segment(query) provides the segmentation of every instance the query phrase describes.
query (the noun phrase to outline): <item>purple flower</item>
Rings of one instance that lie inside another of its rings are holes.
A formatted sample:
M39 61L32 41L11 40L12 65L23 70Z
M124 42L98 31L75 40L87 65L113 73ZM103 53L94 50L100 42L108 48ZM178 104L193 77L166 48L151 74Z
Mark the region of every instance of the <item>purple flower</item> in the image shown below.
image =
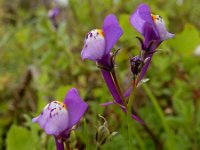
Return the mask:
M140 4L142 5L139 5L135 12L131 15L130 20L130 21L133 26L138 32L144 36L144 45L143 50L147 50L148 47L151 42L158 43L173 37L175 35L168 32L165 26L165 23L161 16L151 14L149 7L145 4ZM154 51L155 49L157 47L154 47Z
M149 7L145 4L140 4L142 5L139 5L135 12L134 11L130 18L130 21L132 25L139 33L143 35L144 39L145 40L139 39L141 43L142 50L141 54L143 59L144 60L149 57L148 61L145 64L143 68L141 73L140 78L141 79L143 78L147 70L154 52L155 52L155 50L163 41L173 37L175 35L173 34L168 32L166 28L165 23L161 16L151 14Z
M59 27L58 26L58 24L56 18L59 14L60 12L59 8L56 7L54 8L50 10L49 9L48 16L52 23L55 28Z
M101 64L107 67L108 66L110 66L110 52L114 45L121 36L124 33L119 25L119 24L115 15L111 14L104 19L104 21L102 29L94 29L92 30L86 35L84 43L84 46L81 53L82 60L89 59L93 61L96 61Z
M62 141L63 138L68 138L73 126L76 125L81 118L84 114L87 108L87 104L82 100L77 90L78 89L72 88L66 95L64 102L54 101L51 102L45 106L42 112L39 116L32 119L33 122L37 122L40 126L40 127L44 129L46 133L47 134L55 136L57 147L57 149L62 150L62 146L64 148Z
M56 7L54 8L50 10L49 9L48 16L49 18L53 18L57 17L60 11L59 8Z

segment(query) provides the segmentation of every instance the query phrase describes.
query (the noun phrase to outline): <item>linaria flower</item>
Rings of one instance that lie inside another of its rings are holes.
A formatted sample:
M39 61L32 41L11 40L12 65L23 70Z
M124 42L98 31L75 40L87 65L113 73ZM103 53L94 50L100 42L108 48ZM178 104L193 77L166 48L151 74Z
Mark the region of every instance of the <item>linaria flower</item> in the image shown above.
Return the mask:
M116 43L123 33L123 32L119 24L115 15L111 14L104 19L104 23L103 24L102 29L94 29L92 30L86 35L84 43L84 46L81 53L81 56L83 60L88 59L95 61L105 67L111 67L110 58L110 53L115 43Z
M130 18L130 21L132 25L139 33L143 35L144 39L145 40L140 39L142 51L141 52L141 56L144 60L148 57L150 58L145 64L143 68L141 73L140 78L141 79L143 78L147 70L152 57L155 50L163 41L173 37L175 35L173 34L168 32L166 28L165 23L161 16L151 14L151 12L149 8L146 4L143 4L139 5L135 12L134 11Z
M58 9L60 8L54 7L53 9L49 10L48 15L49 18L54 18L58 15L60 10Z
M114 65L113 67L112 57L110 53L114 45L121 36L123 32L119 24L115 15L111 14L104 19L104 23L103 24L102 29L95 29L91 31L86 35L84 43L84 46L81 53L82 60L89 59L93 61L96 61L99 66L100 66L102 74L107 85L110 91L117 103L122 104L122 101L116 88L115 84L113 80L110 71L113 69Z
M58 7L54 7L53 9L49 10L48 15L48 16L52 23L55 28L59 27L58 26L57 19L56 19L59 14L60 11Z
M96 61L99 66L100 64L101 71L105 81L108 87L116 102L122 105L122 101L120 96L116 88L115 84L113 80L110 72L113 68L113 63L111 59L111 55L110 53L112 48L117 41L121 36L123 32L119 24L115 15L111 14L104 19L104 23L103 24L102 29L95 29L91 31L86 35L83 49L81 53L81 56L83 60L88 59L94 61ZM108 68L108 70L106 69L102 69L104 68Z
M39 124L41 128L43 128L46 133L47 134L52 135L55 137L57 148L59 150L64 150L64 146L62 140L68 138L73 126L76 125L84 114L87 108L87 104L82 100L77 90L78 89L72 88L66 95L64 102L54 101L51 102L45 106L42 112L39 116L32 119L33 122L37 122Z

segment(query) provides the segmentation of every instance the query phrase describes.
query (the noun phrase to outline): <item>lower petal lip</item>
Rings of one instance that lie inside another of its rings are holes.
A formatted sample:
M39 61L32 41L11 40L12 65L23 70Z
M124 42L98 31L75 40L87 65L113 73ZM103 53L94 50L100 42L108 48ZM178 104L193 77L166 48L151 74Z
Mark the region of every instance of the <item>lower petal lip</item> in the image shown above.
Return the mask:
M34 118L32 120L33 123L37 122L39 116Z
M87 57L84 52L83 50L81 53L82 62L83 61L86 59L87 59Z

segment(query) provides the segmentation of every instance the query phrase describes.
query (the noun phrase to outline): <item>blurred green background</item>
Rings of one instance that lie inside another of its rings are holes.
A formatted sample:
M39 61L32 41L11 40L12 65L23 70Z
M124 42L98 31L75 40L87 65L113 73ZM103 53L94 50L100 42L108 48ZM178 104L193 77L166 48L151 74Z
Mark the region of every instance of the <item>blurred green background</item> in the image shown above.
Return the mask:
M115 131L119 132L101 148L104 149L117 149L124 150L128 149L128 142L126 116L119 108L118 106L112 105L105 108L98 105L112 99L100 73L94 62L88 61L82 62L80 55L83 46L84 38L87 32L95 28L101 28L102 22L106 15L113 13L117 16L124 33L114 49L120 48L121 50L117 57L116 64L116 70L121 86L124 91L130 86L131 76L129 68L129 55L135 55L139 53L140 46L135 36L140 36L130 24L129 19L130 15L140 3L144 2L149 5L153 13L161 15L164 19L169 31L176 34L175 38L166 41L158 48L159 52L154 55L151 65L147 73L146 77L150 79L146 84L146 88L140 87L136 93L136 98L134 102L134 107L146 123L147 128L133 120L132 125L139 136L139 140L133 136L134 149L159 150L172 148L176 150L200 150L200 144L200 38L199 34L200 24L200 5L199 0L162 0L152 1L146 0L142 1L136 0L69 0L67 6L60 8L61 12L57 20L59 25L57 30L53 27L48 15L48 11L56 5L51 0L18 0L12 1L0 0L0 96L0 149L17 150L54 150L55 146L53 137L47 136L38 124L32 124L31 119L39 114L45 105L49 102L56 99L62 101L68 89L72 87L78 88L82 97L90 105L85 116L86 121L85 125L82 120L76 130L72 132L70 140L72 148L83 149L95 149L95 135L98 124L98 120L102 122L98 117L98 113L102 115L107 119L109 128L111 132Z

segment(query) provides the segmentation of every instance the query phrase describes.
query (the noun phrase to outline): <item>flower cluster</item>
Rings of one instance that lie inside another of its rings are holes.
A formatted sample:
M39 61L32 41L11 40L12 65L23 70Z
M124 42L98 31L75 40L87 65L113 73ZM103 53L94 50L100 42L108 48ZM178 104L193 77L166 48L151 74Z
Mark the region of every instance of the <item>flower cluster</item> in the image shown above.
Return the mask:
M114 99L114 101L101 104L104 106L106 106L114 103L119 105L121 109L125 112L127 112L127 106L128 102L127 98L130 94L133 88L137 87L137 86L143 78L148 68L153 55L155 53L156 49L163 41L173 37L175 35L168 32L165 26L164 21L161 16L151 14L149 7L145 4L141 4L131 16L130 18L130 22L135 29L143 36L143 38L137 37L141 44L141 49L139 55L130 58L130 69L133 75L133 85L123 96L121 89L119 85L116 77L114 68L115 64L114 60L116 53L112 54L111 50L114 46L114 45L121 36L123 32L115 16L112 13L105 18L102 29L95 29L89 32L86 36L83 49L81 53L82 60L89 59L96 62L101 71L108 88ZM144 122L137 116L136 112L132 114L132 118L142 123Z
M112 49L123 33L121 28L115 15L111 14L106 17L103 22L102 29L94 29L89 32L86 36L84 42L84 46L81 53L82 60L88 59L96 62L100 69L107 86L110 92L113 97L114 101L108 102L101 105L106 106L112 104L116 104L126 113L131 115L131 117L141 123L144 123L135 111L130 114L130 110L128 107L129 101L128 99L131 91L137 87L147 71L153 55L156 51L156 49L163 41L173 37L175 35L168 32L165 26L164 21L161 16L151 14L149 7L145 4L141 4L131 16L130 18L130 22L135 29L143 36L143 38L137 37L141 45L141 49L138 55L130 58L130 69L132 73L133 77L133 82L131 87L123 94L119 85L118 80L115 73L115 57L118 51L111 53ZM65 102L53 101L45 106L42 112L39 116L32 119L33 122L37 122L40 126L46 133L55 137L56 145L58 150L64 150L64 140L68 139L70 132L75 125L79 122L81 118L84 114L88 106L81 98L79 94L77 89L73 88L66 94L64 101ZM103 145L106 140L111 136L110 132L107 128L107 123L104 123L104 125L100 126L96 135L96 140L99 145ZM54 21L60 10L56 8L49 13L49 17Z

